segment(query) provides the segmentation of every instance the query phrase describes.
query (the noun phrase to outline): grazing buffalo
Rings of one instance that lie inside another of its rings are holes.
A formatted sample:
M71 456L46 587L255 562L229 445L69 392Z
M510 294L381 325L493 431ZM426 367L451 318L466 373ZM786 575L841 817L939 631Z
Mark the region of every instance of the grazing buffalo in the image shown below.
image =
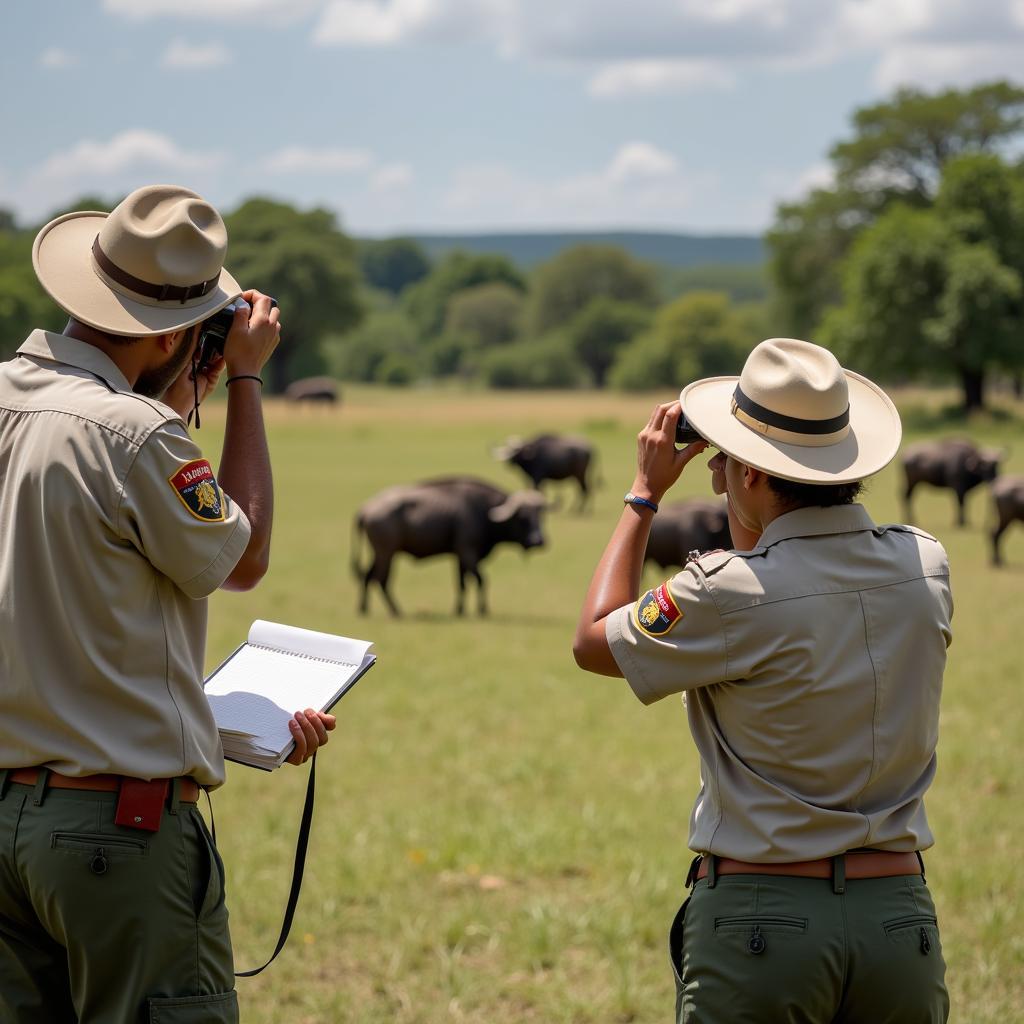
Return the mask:
M530 480L534 488L539 490L542 482L549 480L575 479L579 487L578 509L582 512L589 496L588 470L594 460L593 447L585 439L544 434L525 441L513 437L494 452L495 457L520 468Z
M458 588L456 614L463 615L467 574L476 579L479 614L487 615L485 585L478 566L500 542L515 543L527 550L545 545L540 518L546 501L534 491L508 493L481 480L468 477L453 477L388 488L368 500L354 518L352 568L363 584L359 612L367 612L369 583L377 582L393 616L401 614L387 587L393 556L402 551L418 559L447 554L456 556L458 568ZM370 567L362 569L357 558L360 536L365 535L374 551Z
M726 502L702 499L692 499L662 506L654 517L645 555L645 562L650 561L663 568L685 565L690 552L732 548Z
M332 378L322 376L305 378L297 380L288 385L285 391L285 398L294 402L307 402L329 404L336 404L339 400L338 386Z
M958 525L965 526L965 497L970 490L982 483L994 480L998 473L999 463L1006 453L991 449L978 449L971 441L963 439L948 439L934 442L922 442L908 447L903 454L902 461L906 479L904 495L904 514L907 522L913 522L910 499L913 491L919 482L953 490L958 501Z
M993 483L991 490L997 522L992 534L992 565L999 566L1003 564L999 547L1001 536L1013 520L1024 522L1024 476L1008 476L1000 478Z

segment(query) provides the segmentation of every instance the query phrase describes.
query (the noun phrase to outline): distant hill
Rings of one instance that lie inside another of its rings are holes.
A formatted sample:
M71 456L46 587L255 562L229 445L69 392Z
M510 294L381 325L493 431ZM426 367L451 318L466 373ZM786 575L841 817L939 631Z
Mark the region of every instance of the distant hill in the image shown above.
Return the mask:
M763 243L759 236L743 235L700 235L631 231L609 231L605 232L537 232L453 235L419 234L410 236L422 246L432 261L452 251L500 253L525 269L549 260L565 247L592 243L616 245L628 250L636 259L672 267L689 267L709 265L761 264L765 258Z

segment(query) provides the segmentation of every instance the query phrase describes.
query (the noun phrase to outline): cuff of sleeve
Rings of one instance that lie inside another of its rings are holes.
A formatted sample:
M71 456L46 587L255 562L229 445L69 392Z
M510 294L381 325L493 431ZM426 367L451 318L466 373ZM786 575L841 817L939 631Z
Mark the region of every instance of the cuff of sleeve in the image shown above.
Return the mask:
M201 573L187 581L177 584L188 597L198 600L207 597L219 588L234 569L245 550L251 534L251 527L245 515L239 509L237 523L213 562Z
M628 634L626 625L633 606L625 606L610 613L605 620L605 635L611 652L624 677L638 699L645 705L650 705L658 699L659 695L655 694L644 676L631 651L632 641Z

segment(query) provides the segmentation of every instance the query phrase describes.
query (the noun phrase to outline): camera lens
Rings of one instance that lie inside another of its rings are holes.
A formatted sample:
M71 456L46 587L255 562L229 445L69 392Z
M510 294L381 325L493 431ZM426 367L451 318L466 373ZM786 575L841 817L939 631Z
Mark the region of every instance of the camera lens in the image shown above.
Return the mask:
M689 422L683 412L676 423L675 443L679 445L687 445L704 439L700 434Z

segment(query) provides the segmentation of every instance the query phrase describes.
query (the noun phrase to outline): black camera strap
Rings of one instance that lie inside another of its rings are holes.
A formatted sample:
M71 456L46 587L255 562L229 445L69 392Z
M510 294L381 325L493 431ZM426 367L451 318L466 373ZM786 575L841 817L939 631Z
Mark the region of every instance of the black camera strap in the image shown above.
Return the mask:
M305 799L296 846L290 891L277 944L270 958L260 967L241 972L235 972L236 977L252 977L259 974L270 965L284 947L289 935L298 901L302 882L314 807L316 753L310 759L310 766Z

